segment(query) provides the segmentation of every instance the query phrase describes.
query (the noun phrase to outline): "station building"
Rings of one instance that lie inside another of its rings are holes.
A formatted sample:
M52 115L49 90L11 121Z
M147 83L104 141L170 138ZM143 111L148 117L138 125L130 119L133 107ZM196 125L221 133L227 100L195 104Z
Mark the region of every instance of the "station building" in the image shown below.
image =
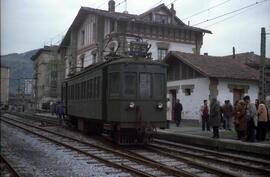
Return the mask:
M168 66L168 80L167 84L168 96L172 101L173 105L176 99L180 99L180 101L183 105L183 119L191 119L200 120L200 107L203 103L203 100L208 100L208 104L211 99L215 97L219 100L221 105L224 104L224 100L229 100L232 104L237 100L241 99L245 95L250 95L252 103L258 98L259 88L259 71L255 68L249 66L244 60L248 60L248 57L244 55L226 56L220 57L216 56L200 55L175 51L171 51L166 57L164 61Z

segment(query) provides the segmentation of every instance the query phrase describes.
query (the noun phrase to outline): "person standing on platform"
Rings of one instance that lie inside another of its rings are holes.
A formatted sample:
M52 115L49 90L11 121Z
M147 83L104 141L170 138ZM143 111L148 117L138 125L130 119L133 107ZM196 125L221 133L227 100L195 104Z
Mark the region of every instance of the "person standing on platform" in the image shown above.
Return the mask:
M169 97L167 100L167 116L166 114L167 122L167 129L171 128L170 127L170 123L172 119L172 108L171 103Z
M63 125L62 124L64 117L64 106L62 102L58 101L56 107L56 113L59 121L59 125Z
M222 108L223 112L222 110L223 114L223 118L225 121L225 129L227 130L231 130L232 119L233 113L233 108L229 100L226 100L225 103Z
M209 122L209 110L207 102L207 100L205 100L204 99L203 104L200 109L201 118L202 122L202 132L203 130L204 132L206 127L207 131L210 131Z
M219 138L219 128L221 121L221 112L220 105L216 98L214 98L211 100L210 107L210 117L209 121L210 125L213 129L213 137L211 138Z
M181 104L179 99L177 99L175 104L174 107L174 119L176 123L176 125L178 128L181 122L181 116L183 108L182 104Z
M257 125L256 126L257 120L257 113L255 104L250 103L250 98L249 96L245 96L244 98L245 104L246 102L245 113L246 111L245 115L247 120L247 133L246 140L244 141L253 142L255 141L255 128Z
M267 123L268 115L266 106L264 101L261 101L258 107L258 123L256 137L258 141L264 141L266 136Z
M246 105L244 101L242 100L241 100L236 103L235 102L234 113L234 123L235 129L237 133L237 139L239 140L243 140L245 138L246 134L247 122L245 114L245 109Z

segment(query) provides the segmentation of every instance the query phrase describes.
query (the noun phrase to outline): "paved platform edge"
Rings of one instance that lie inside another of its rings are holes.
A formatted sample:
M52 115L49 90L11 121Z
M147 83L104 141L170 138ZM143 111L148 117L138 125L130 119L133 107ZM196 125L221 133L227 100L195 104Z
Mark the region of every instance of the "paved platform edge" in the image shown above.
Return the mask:
M260 155L266 155L270 157L270 145L267 144L249 143L236 140L224 139L215 139L193 135L181 134L176 134L164 132L158 132L156 136L161 139L176 142L182 143L190 145L196 145L200 146L209 147L221 150L228 150L239 151L248 153L252 153Z

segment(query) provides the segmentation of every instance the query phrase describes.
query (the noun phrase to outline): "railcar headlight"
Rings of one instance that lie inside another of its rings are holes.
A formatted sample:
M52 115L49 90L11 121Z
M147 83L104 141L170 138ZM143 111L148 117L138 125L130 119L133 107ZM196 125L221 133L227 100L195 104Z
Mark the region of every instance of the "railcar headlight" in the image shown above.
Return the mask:
M163 104L162 103L158 103L157 108L159 109L163 109Z
M135 109L135 103L134 102L130 102L129 104L129 108L133 109L134 107Z

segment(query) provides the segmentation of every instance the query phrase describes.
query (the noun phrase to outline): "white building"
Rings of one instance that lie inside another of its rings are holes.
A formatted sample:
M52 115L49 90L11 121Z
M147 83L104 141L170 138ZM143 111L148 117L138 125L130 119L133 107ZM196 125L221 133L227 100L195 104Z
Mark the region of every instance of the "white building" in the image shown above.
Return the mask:
M168 95L171 99L173 105L176 99L180 99L180 101L183 105L183 119L194 119L199 120L200 116L199 111L204 99L209 101L216 96L222 105L226 99L233 103L237 100L241 99L244 95L249 95L253 103L258 97L259 89L258 85L259 75L258 71L231 57L218 57L203 55L198 55L187 53L173 51L168 54L164 60L167 65L168 63L168 80L167 85Z
M210 31L186 25L176 16L176 12L172 3L170 10L164 3L139 15L124 13L115 12L115 2L110 0L108 4L108 11L82 6L60 45L59 50L62 59L65 64L65 73L67 78L69 74L73 74L94 63L103 60L103 52L106 45L111 50L115 50L119 44L122 48L128 41L128 39L120 39L112 41L108 45L104 40L108 34L120 33L127 34L137 35L141 37L151 45L150 52L152 52L152 58L156 60L162 60L166 55L168 51L175 50L186 52L199 54L203 41L203 35L206 33L211 33Z

